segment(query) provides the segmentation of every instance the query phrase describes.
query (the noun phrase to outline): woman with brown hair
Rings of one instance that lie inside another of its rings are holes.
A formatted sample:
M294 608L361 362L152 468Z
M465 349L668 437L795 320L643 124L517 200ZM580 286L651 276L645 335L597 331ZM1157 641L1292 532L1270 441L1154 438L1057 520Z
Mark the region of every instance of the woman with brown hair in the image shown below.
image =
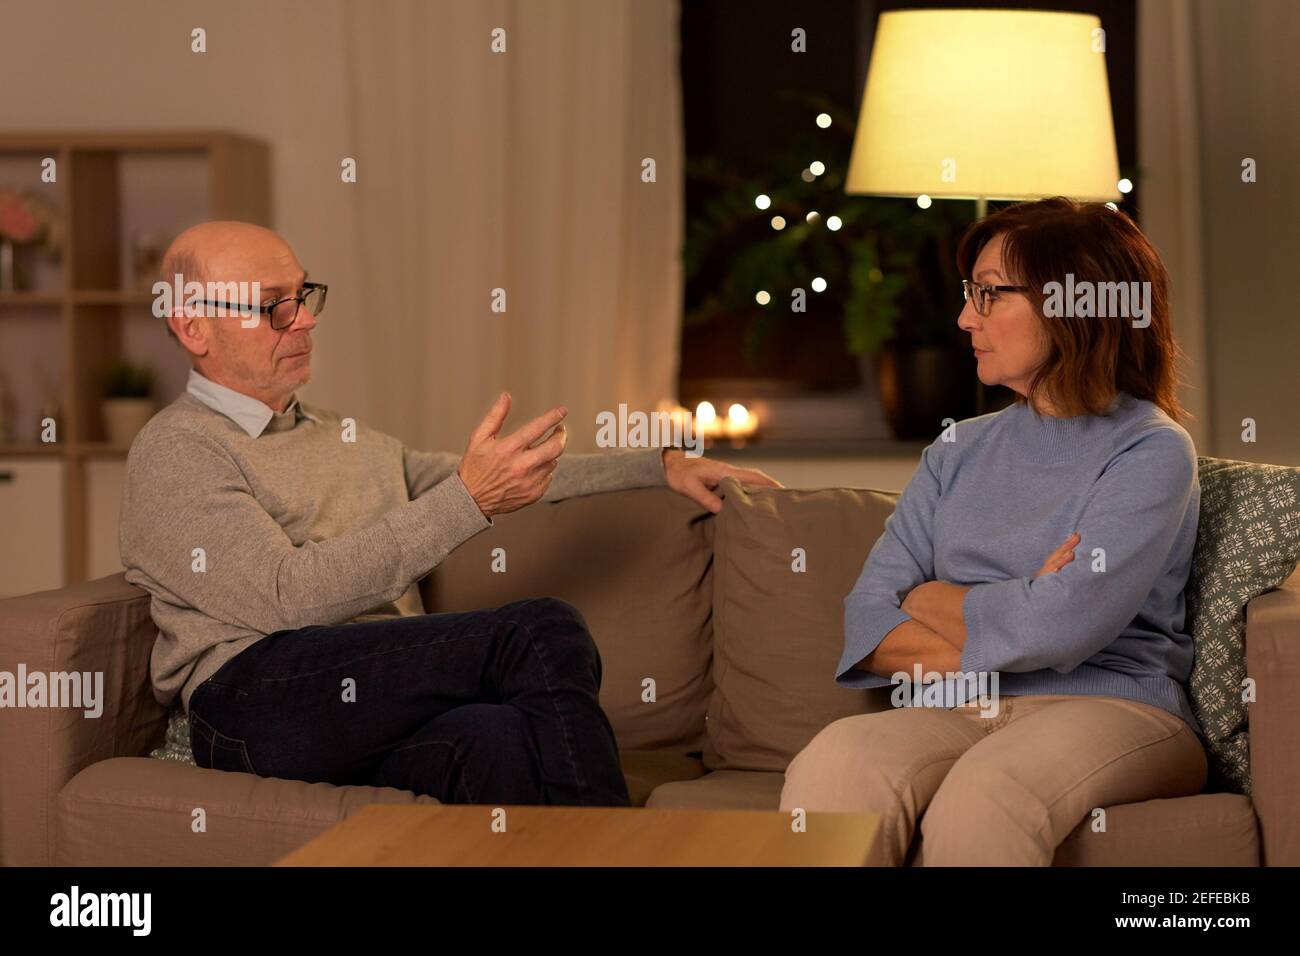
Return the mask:
M1159 256L1129 217L1106 206L1055 198L1008 207L976 223L962 239L957 257L967 300L957 325L970 335L981 382L1010 387L1017 400L1003 411L958 422L929 445L845 603L845 647L835 681L852 688L895 686L896 704L910 691L922 704L841 719L820 732L787 768L781 808L815 811L873 811L882 815L876 862L897 865L906 859L919 820L926 865L1050 865L1057 846L1098 807L1199 793L1205 783L1206 757L1184 687L1194 658L1182 600L1197 530L1199 498L1195 451L1174 396L1177 349L1170 327L1168 277Z

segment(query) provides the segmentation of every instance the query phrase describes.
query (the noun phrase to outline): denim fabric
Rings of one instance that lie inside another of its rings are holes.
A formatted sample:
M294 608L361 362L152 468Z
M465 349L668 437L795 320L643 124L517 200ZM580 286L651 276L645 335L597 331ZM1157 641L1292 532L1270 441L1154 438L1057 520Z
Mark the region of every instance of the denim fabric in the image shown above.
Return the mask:
M196 763L201 767L313 782L396 787L455 803L594 805L626 806L629 802L614 733L598 699L602 670L599 655L581 614L563 601L540 597L489 610L411 616L274 632L238 654L195 690L190 702L191 736Z

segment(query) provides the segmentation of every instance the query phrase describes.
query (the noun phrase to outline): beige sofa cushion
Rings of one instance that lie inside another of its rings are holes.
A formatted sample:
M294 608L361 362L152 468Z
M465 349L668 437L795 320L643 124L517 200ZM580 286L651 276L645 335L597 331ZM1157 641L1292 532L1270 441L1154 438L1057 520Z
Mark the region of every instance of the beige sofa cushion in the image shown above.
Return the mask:
M1091 817L1081 823L1058 847L1053 860L1053 866L1199 866L1232 867L1260 865L1260 844L1255 814L1248 798L1233 794L1213 794L1118 805L1106 808L1107 831L1094 832ZM697 779L662 784L652 793L646 805L652 808L778 810L784 774L740 771L717 771ZM909 854L908 865L924 865L924 842L918 830Z
M307 842L369 803L438 804L435 799L396 789L359 786L344 787L197 768L176 762L141 757L104 760L89 766L65 785L57 797L55 842L52 863L57 866L266 866ZM204 810L205 830L194 832L195 809Z
M842 717L889 708L889 688L853 691L834 684L835 668L843 649L843 604L899 495L871 490L831 489L815 491L743 487L729 478L722 484L726 504L716 520L714 548L714 691L709 708L705 763L712 769L783 772L792 758L825 726ZM807 570L793 571L795 548L805 555Z
M660 787L678 781L690 781L706 776L707 772L700 758L661 750L622 750L619 755L621 767L629 793L631 807L644 807L651 795Z
M1118 805L1106 808L1106 832L1093 831L1091 817L1080 824L1058 848L1053 860L1053 866L1145 866L1174 867L1197 866L1224 867L1258 866L1261 860L1257 819L1249 799L1241 795L1218 793Z
M458 611L497 606L528 597L556 597L575 605L583 614L604 660L601 702L622 748L669 749L684 753L701 749L710 689L712 515L666 487L599 494L539 505L494 518L494 526L466 542L436 569L421 589L429 611ZM493 551L504 548L505 573L493 572ZM654 680L655 701L643 700L643 680Z
M143 758L118 758L97 762L76 775L57 795L54 865L77 866L267 865L313 839L363 806L373 803L437 805L437 799L387 787L339 786L204 769L174 761ZM668 782L695 779L706 772L698 759L662 751L629 750L619 754L633 806L643 806L651 793ZM194 810L204 810L206 830L194 832Z
M775 810L779 808L780 798L784 783L784 773L721 770L708 773L697 779L663 783L651 793L645 805L649 808L667 809L730 810L738 809L761 810Z

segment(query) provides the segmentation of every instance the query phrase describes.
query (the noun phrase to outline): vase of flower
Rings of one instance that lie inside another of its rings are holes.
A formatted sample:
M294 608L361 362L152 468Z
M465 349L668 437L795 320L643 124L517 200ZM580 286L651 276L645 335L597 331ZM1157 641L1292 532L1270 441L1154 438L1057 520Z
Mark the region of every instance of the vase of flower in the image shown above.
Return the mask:
M22 291L26 286L19 247L42 245L47 252L57 255L59 246L58 219L53 206L38 195L11 187L0 187L0 294Z
M17 292L18 286L16 271L16 260L14 243L6 237L0 237L0 293Z

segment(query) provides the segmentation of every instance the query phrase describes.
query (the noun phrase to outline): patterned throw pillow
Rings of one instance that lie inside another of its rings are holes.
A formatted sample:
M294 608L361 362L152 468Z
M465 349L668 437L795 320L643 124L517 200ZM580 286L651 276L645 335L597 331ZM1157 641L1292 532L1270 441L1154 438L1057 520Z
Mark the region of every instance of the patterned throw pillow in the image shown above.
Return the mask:
M1196 651L1189 683L1190 704L1206 735L1209 775L1206 790L1251 793L1246 703L1243 699L1243 682L1247 676L1245 652L1246 604L1253 598L1284 583L1300 560L1300 468L1200 457L1198 461L1201 496L1197 541L1185 596L1187 613Z

